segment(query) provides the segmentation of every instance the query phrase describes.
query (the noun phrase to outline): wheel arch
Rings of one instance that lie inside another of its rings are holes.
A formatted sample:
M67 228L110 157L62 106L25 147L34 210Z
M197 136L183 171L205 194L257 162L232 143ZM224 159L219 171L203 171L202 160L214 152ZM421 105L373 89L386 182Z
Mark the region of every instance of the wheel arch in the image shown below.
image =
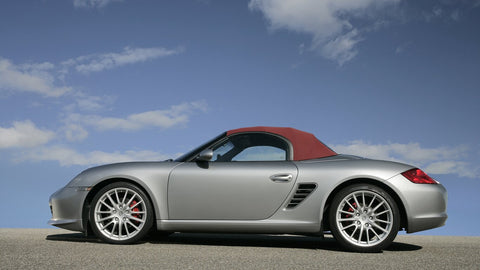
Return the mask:
M376 186L386 191L394 200L398 207L400 214L400 229L408 230L408 222L407 215L404 204L396 192L390 187L386 184L380 181L369 178L355 178L342 183L333 189L330 193L326 201L322 216L322 225L323 231L328 231L330 230L329 226L328 213L330 206L336 194L342 189L348 186L356 184L368 184Z
M89 213L92 201L94 197L101 189L110 184L118 182L124 182L132 184L143 191L146 195L150 201L152 205L151 205L154 210L153 213L153 224L152 228L156 228L156 215L157 208L151 194L150 194L149 190L142 185L135 181L131 179L122 177L117 177L113 178L109 178L101 181L92 187L90 191L85 199L82 210L82 221L84 230L86 235L93 235L93 233L89 219Z

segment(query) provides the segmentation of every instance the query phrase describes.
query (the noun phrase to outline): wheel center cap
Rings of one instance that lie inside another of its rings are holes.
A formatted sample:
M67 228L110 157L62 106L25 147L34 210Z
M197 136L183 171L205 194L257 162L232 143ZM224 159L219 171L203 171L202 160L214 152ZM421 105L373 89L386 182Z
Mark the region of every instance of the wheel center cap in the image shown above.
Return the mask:
M123 217L126 213L126 209L122 206L121 205L117 207L117 214L119 217Z

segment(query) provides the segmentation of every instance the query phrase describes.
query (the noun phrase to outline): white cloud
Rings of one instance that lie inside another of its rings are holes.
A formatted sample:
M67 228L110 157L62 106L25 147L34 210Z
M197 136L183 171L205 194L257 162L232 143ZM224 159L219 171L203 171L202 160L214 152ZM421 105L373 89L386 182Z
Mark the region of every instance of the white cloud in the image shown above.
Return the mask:
M10 61L6 59L0 58L0 90L5 90L35 93L50 97L59 97L72 90L72 87L62 86L55 86L55 77L54 77L51 70L55 67L53 64L47 62L38 64L26 64L18 66L15 65Z
M473 178L477 178L480 174L479 168L473 168L469 163L460 161L440 161L438 162L434 162L428 165L424 170L428 172L434 174L446 174L453 173L463 177Z
M450 14L450 18L455 21L459 21L461 17L461 15L460 10L457 9L451 12L453 13Z
M437 17L441 16L443 12L442 8L441 7L435 6L432 11L433 15Z
M68 105L64 108L68 111L73 111L77 109L81 111L95 112L96 111L109 110L115 101L115 97L106 95L102 96L95 96L86 94L82 92L78 92L73 95L75 100L74 103Z
M23 70L27 70L33 73L44 71L46 71L54 69L55 65L49 62L45 62L41 63L30 63L19 65L19 68Z
M355 45L363 39L359 37L357 29L353 29L353 30L345 34L346 35L339 36L332 40L324 44L320 51L325 58L336 61L340 64L338 65L343 65L344 63L349 61L355 57L358 52L355 48Z
M312 45L311 49L319 52L323 57L337 61L340 65L352 59L357 53L355 45L363 39L360 34L363 30L370 30L375 28L378 20L371 19L393 5L401 0L358 0L354 1L344 0L300 0L296 1L274 0L250 0L249 7L252 10L257 10L262 12L268 21L272 30L285 29L308 34L312 36ZM353 18L357 20L364 19L368 21L373 21L373 28L366 23L361 27L353 25Z
M74 124L68 124L68 125L64 127L65 136L68 141L73 142L81 141L85 140L88 136L89 134L82 126Z
M436 174L456 174L463 177L468 177L472 178L479 177L479 168L472 165L467 162L463 161L469 154L469 149L465 146L428 148L424 148L418 143L398 144L400 143L384 144L372 144L366 143L360 140L356 140L344 145L333 145L332 147L337 153L350 154L375 159L390 160L407 163L416 166L420 167L429 173Z
M28 148L46 144L55 137L55 133L51 131L45 130L40 129L35 126L35 124L28 120L20 122L14 122L13 127L7 128L0 127L0 149L5 148Z
M427 11L424 11L423 14L424 19L426 22L430 22L435 19L438 18L442 17L443 13L444 15L444 10L439 6L434 6L431 10Z
M180 47L175 49L167 49L162 47L144 48L135 48L125 47L122 52L118 53L92 54L92 55L82 56L68 60L63 63L66 67L73 66L79 72L84 73L97 72L122 66L146 61L182 53L184 49Z
M121 2L124 0L74 0L73 3L75 7L88 8L100 8L104 7L109 4L115 2Z
M407 50L411 48L409 47L412 47L413 42L405 42L397 46L397 48L395 50L395 54L401 54L405 52Z
M80 153L73 149L67 147L57 146L50 147L42 147L23 154L17 158L17 161L58 161L61 166L66 166L77 165L88 166L112 163L132 161L159 161L171 158L163 154L151 151L138 151L112 152L110 153L102 151L93 151L86 153Z
M154 110L130 115L124 118L114 117L107 117L96 115L91 115L71 114L66 121L69 123L78 123L94 127L100 130L117 130L134 131L150 127L167 128L179 125L185 124L190 120L191 115L199 111L207 111L207 104L203 101L195 101L172 106L168 109L164 110Z
M69 86L59 86L58 82L64 81L72 68L77 72L84 73L97 72L130 64L138 63L182 53L185 50L181 47L170 49L160 47L144 48L134 48L126 47L121 53L115 53L93 54L92 55L82 56L64 61L58 64L48 62L38 63L29 63L17 65L13 64L10 60L0 57L0 91L28 92L43 95L49 97L58 97L63 96L68 93L72 93L76 99L78 107L84 110L97 110L110 100L103 97L88 96L80 92L76 92Z
M435 23L441 21L450 23L460 21L465 14L469 14L471 9L479 8L480 4L480 0L444 0L442 1L436 1L434 6L428 6L420 12L421 17L425 22L430 23Z
M52 131L37 128L34 123L28 120L21 122L14 122L12 127L4 128L0 126L0 149L15 148L30 148L16 153L16 162L27 161L58 161L62 166L77 165L93 165L118 162L140 160L162 160L170 158L166 155L151 151L126 151L122 152L118 151L113 152L93 151L86 153L81 153L72 148L52 144L53 139L65 140L69 142L76 142L84 140L90 135L83 125L92 126L100 130L120 130L133 131L150 127L165 128L169 128L187 123L192 115L199 112L207 110L207 104L203 101L198 101L194 102L187 102L177 105L172 106L168 109L143 112L144 113L133 114L125 118L121 118L96 116L86 116L78 114L71 114L65 121L65 125L57 131L64 136L58 136Z
M91 111L96 111L100 110L104 107L102 103L103 103L104 98L97 96L85 96L87 95L77 98L76 102L78 107L82 110Z

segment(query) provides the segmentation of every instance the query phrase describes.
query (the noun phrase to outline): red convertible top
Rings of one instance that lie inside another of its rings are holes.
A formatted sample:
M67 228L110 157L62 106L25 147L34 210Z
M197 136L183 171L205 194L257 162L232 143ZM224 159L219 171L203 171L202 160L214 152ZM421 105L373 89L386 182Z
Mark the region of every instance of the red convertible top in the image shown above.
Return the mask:
M241 128L227 131L227 136L233 134L247 132L263 132L275 134L283 137L287 139L292 145L294 153L293 158L294 161L304 160L327 157L337 155L336 153L316 138L313 134L292 128L278 127L272 127L259 126L253 127Z

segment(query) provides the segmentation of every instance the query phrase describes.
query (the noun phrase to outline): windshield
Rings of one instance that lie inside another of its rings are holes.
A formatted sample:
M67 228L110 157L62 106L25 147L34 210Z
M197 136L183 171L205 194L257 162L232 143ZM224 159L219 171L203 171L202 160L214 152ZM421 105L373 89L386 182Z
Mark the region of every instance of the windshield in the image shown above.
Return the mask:
M183 162L192 160L195 156L196 156L204 149L210 146L214 143L218 141L220 139L226 136L226 132L223 133L219 135L207 142L198 147L183 155L176 159L174 160L177 162Z

